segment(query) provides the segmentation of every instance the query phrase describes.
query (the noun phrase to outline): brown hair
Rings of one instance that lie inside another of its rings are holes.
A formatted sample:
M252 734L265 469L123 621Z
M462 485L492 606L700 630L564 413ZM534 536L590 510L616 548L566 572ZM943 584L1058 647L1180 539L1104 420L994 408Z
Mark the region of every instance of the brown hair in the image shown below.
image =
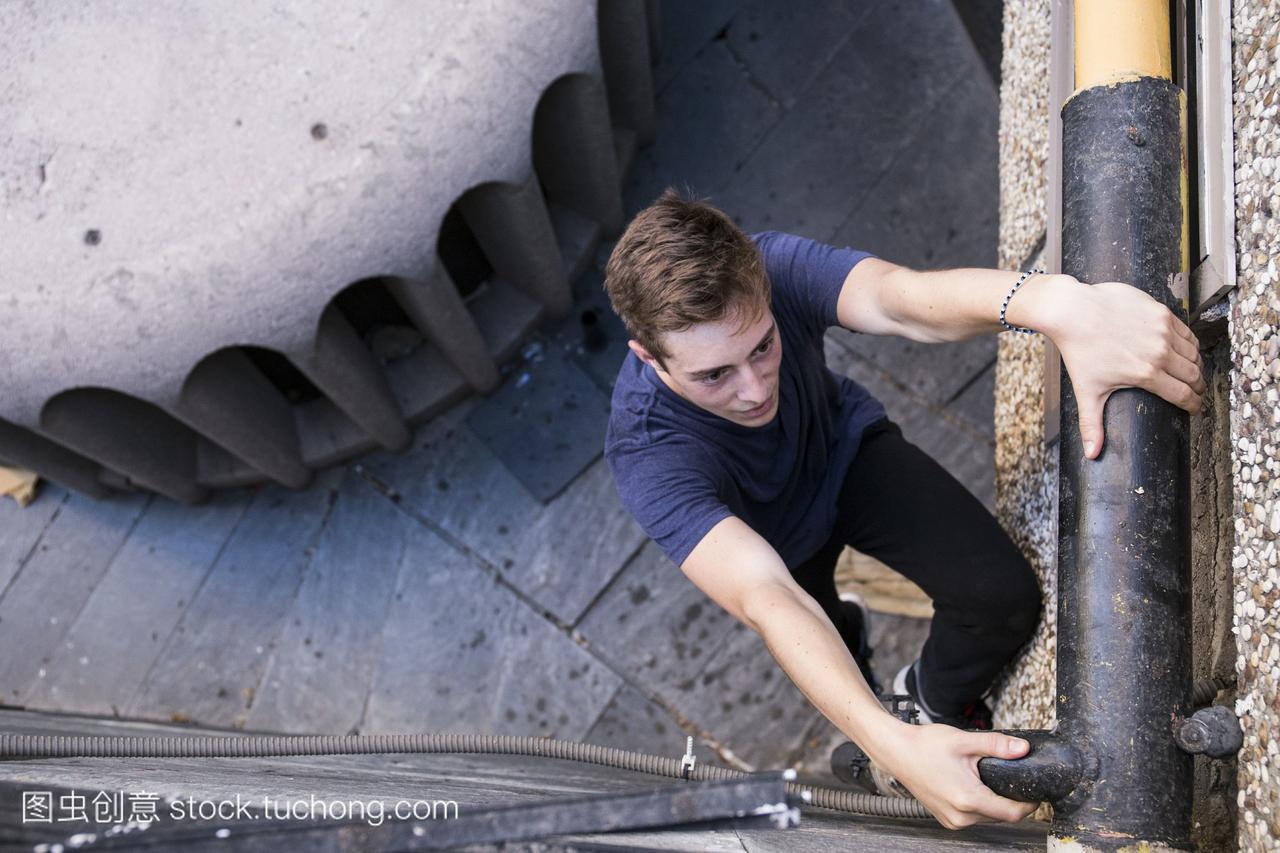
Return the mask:
M769 305L770 285L759 252L752 240L723 212L704 201L686 198L670 187L654 203L634 217L615 247L606 266L605 287L612 305L630 335L661 363L669 355L659 342L663 333L680 331L699 323L720 321L733 312L744 311L743 322L753 322Z

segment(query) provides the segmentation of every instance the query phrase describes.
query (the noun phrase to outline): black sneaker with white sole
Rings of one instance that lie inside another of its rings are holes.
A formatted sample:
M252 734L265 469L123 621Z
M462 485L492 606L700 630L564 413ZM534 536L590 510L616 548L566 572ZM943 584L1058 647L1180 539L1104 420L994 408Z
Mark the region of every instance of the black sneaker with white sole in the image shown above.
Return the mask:
M917 683L919 658L902 668L894 678L893 693L897 695L907 695L912 699L918 712L918 722L922 724L939 723L967 730L988 731L992 730L992 711L980 697L967 705L961 712L951 715L940 715L929 708L920 697Z

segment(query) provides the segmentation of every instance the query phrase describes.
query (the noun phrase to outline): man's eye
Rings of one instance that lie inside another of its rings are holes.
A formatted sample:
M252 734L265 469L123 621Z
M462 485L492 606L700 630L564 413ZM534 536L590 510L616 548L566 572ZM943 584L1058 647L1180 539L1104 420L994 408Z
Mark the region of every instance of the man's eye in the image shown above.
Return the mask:
M769 351L773 343L773 338L770 338L758 346L755 351L756 353L761 354Z
M716 371L705 375L700 380L705 384L714 384L722 378L723 374L721 371Z

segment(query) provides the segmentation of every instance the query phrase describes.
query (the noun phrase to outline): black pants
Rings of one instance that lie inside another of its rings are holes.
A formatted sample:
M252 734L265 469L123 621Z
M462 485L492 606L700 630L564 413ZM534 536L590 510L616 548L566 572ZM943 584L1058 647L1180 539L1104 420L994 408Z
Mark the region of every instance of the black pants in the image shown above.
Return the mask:
M1032 634L1042 605L1035 572L983 504L938 463L903 437L900 428L887 417L869 426L839 494L837 525L829 541L813 556L792 571L794 578L823 608L847 642L856 642L845 627L834 582L835 564L845 544L874 557L917 584L933 601L935 614L921 656L920 680L926 704L940 715L956 714L986 691L995 677Z

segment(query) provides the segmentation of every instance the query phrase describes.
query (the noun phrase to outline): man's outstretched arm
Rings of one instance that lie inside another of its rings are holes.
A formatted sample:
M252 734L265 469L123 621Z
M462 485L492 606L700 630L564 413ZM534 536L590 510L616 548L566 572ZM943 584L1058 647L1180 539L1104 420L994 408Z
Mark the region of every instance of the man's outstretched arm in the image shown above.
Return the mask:
M1029 814L1035 806L1000 797L981 784L976 770L979 757L1021 758L1027 748L1026 742L1003 734L964 732L946 725L913 726L901 722L882 707L866 683L845 644L820 605L797 584L774 549L742 520L732 516L721 521L699 542L680 568L710 598L761 635L774 658L808 699L878 765L900 780L947 828L959 828L986 819L1017 821Z
M1155 299L1130 285L1114 282L1086 285L1070 276L1036 274L1028 278L1009 302L1005 319L1012 325L1032 328L1047 335L1060 350L1079 404L1081 434L1087 458L1096 458L1103 444L1103 407L1111 392L1126 387L1140 387L1196 415L1200 411L1205 390L1198 341L1188 327ZM879 335L895 335L927 343L957 341L1004 330L999 321L1000 306L1021 273L986 269L956 269L921 273L873 257L856 264L844 282L837 305L838 320L845 329Z

